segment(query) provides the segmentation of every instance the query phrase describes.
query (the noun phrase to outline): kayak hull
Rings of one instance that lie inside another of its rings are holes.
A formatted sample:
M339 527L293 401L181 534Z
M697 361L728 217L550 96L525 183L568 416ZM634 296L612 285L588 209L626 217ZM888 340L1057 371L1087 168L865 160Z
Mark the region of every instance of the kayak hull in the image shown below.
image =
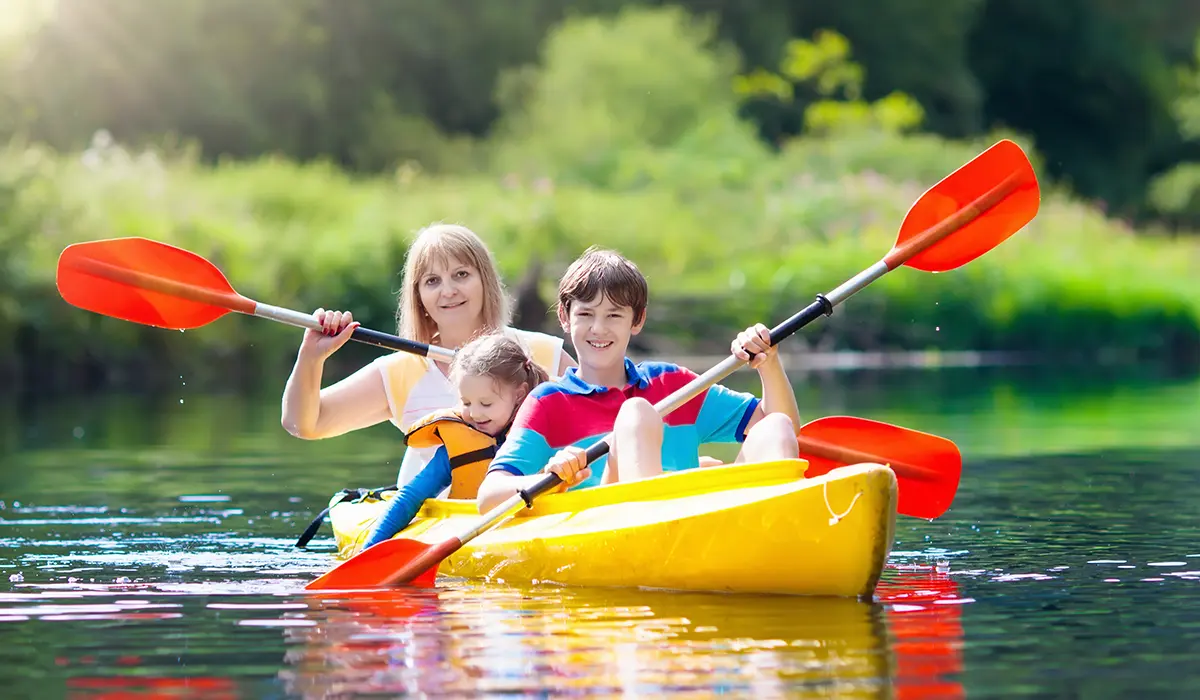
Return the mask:
M670 473L651 479L544 496L503 523L471 540L438 567L442 575L499 582L731 592L866 597L873 593L893 541L897 496L896 475L887 467L875 464L852 465L815 478L803 478L807 462L797 459L757 464L733 465ZM474 502L430 499L400 536L432 544L454 536L473 526L480 517ZM387 507L387 501L370 500L337 504L329 512L341 557L356 554L372 525Z

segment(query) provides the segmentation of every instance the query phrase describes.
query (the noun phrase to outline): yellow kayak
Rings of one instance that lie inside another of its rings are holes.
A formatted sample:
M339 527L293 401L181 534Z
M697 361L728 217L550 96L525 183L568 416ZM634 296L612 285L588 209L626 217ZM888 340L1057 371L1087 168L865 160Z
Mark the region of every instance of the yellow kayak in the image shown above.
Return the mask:
M838 468L816 478L804 478L807 461L795 459L764 463L723 466L668 473L658 477L544 496L505 522L471 540L439 566L442 575L499 582L709 591L865 597L872 595L890 551L897 510L897 481L892 469L873 463ZM409 527L397 535L433 544L470 528L480 517L474 501L428 500ZM371 499L332 505L330 517L341 558L356 554L373 524L386 508L386 500Z

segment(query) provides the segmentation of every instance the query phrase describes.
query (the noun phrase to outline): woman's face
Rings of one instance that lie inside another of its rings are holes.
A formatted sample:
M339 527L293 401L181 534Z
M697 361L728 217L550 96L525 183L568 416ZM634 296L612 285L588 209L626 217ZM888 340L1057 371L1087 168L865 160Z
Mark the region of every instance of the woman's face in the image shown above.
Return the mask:
M475 267L453 258L434 260L417 281L420 301L426 312L443 335L466 337L473 335L483 324L483 285L478 271Z

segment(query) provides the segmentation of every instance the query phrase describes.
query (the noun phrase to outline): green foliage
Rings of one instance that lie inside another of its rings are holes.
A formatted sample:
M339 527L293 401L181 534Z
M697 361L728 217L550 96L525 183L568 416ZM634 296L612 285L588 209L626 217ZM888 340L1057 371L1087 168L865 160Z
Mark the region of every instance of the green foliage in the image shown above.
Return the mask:
M678 8L655 11L628 7L612 18L587 17L558 27L547 37L540 67L525 67L502 74L499 96L505 116L498 127L497 167L520 173L588 183L603 187L628 185L645 164L622 163L622 153L634 148L669 149L686 139L704 139L693 132L722 130L709 122L732 113L735 101L730 85L735 69L735 56L726 48L713 45L712 23L697 21Z
M1148 201L1155 210L1170 217L1173 221L1193 226L1200 223L1200 163L1184 162L1155 178L1149 185ZM1177 70L1177 74L1180 85L1180 94L1173 105L1173 113L1182 136L1193 142L1200 141L1200 37L1194 45L1194 65Z
M808 108L823 96L809 88L788 99L753 100L742 108L766 143L777 144L808 130L881 119L953 138L972 138L1003 125L1031 135L1047 154L1047 174L1127 215L1144 213L1147 181L1187 157L1168 109L1176 90L1170 66L1186 58L1200 23L1200 5L1184 0L1133 3L1120 0L841 0L835 3L768 0L413 0L394 2L328 0L13 0L0 20L0 141L20 134L68 151L83 148L97 129L109 129L121 142L145 146L169 138L198 143L206 160L279 154L301 160L329 160L352 170L379 173L416 159L426 172L467 172L486 160L463 136L480 139L495 129L504 104L529 80L500 78L536 60L547 36L569 17L604 17L655 6L703 18L701 35L735 48L747 65L736 68L756 78L795 58L791 38L831 30L852 44L864 78L845 104ZM654 87L680 54L650 50L622 53L592 66L626 70L618 64L638 61ZM604 179L623 166L605 160L603 142L626 132L617 130L590 152L587 177ZM645 121L648 129L676 130L679 118L665 112ZM779 80L757 87L785 99L790 88ZM687 107L682 90L667 90L668 109ZM703 75L684 71L680 82L704 85ZM546 155L558 157L574 152L567 143ZM594 113L584 112L577 132L584 133ZM617 38L613 46L634 47L640 40ZM592 75L567 72L561 76L588 82Z
M1035 136L1047 163L1046 175L1067 184L1081 195L1105 201L1110 210L1126 215L1142 214L1146 186L1160 164L1177 159L1178 134L1169 109L1176 90L1170 60L1157 38L1163 34L1160 11L1169 4L1082 0L989 0L972 30L968 66L987 91L983 106L985 123L1000 123ZM1176 5L1180 16L1195 12Z
M433 221L459 221L480 232L495 250L505 278L515 281L535 259L544 265L543 294L577 253L596 243L620 249L646 270L654 291L648 342L659 350L724 351L730 333L753 320L775 322L862 269L889 248L909 206L926 189L1005 134L1034 152L1028 138L1005 132L955 142L927 134L907 134L881 120L784 142L776 152L763 147L750 123L738 117L735 58L715 40L712 26L674 10L628 9L609 19L584 17L561 26L546 43L544 63L505 74L503 127L488 141L438 137L427 120L399 116L391 127L414 138L379 162L402 161L376 177L355 176L327 160L301 164L281 156L204 163L195 144L162 148L125 147L101 132L83 152L60 152L14 140L0 155L0 199L7 213L0 227L0 320L16 330L0 350L0 368L37 361L43 368L80 368L55 373L64 382L115 368L161 367L164 357L220 378L234 362L238 375L277 371L294 351L296 331L236 315L184 336L99 317L65 306L54 289L54 262L65 244L104 237L142 235L178 244L214 260L241 293L290 308L347 307L368 327L391 328L399 272L412 232ZM1180 359L1200 349L1200 291L1192 280L1200 248L1194 243L1144 238L1046 186L1041 214L1028 230L949 278L898 270L796 341L827 348L1040 351L1069 357L1107 349L1133 357ZM848 60L849 49L831 34L793 47L791 74L825 80L831 110L855 103L859 73ZM670 71L638 60L651 54L670 57ZM479 163L474 170L455 170L455 162Z
M369 327L390 330L399 270L412 231L434 220L461 221L481 232L495 250L506 279L514 280L526 269L531 249L544 251L548 285L585 246L601 242L635 258L651 279L653 298L649 342L660 351L721 351L732 331L754 319L775 322L869 264L889 248L904 211L934 178L897 179L883 173L913 148L903 136L874 142L875 161L838 142L796 143L779 159L752 173L741 190L720 185L720 176L691 173L677 181L663 177L633 192L481 175L446 178L417 172L370 180L354 179L327 165L300 166L277 158L205 168L186 157L131 153L114 146L70 158L13 146L0 158L0 172L18 172L32 184L11 204L4 228L6 269L21 271L3 291L10 324L37 355L0 355L0 364L35 360L67 377L71 365L161 367L163 357L197 375L223 375L237 356L239 372L280 372L298 339L297 332L259 320L231 317L183 335L90 315L61 303L53 287L54 260L63 246L74 241L137 234L175 243L212 259L244 295L292 308L347 307ZM794 341L826 348L1040 351L1073 358L1106 349L1142 358L1179 358L1200 348L1200 294L1191 274L1200 260L1200 245L1139 238L1095 212L1049 194L1036 222L988 256L946 276L898 270ZM943 144L944 175L979 149ZM14 237L19 221L38 235Z
M918 127L924 119L924 112L919 103L910 96L901 92L893 92L873 102L868 102L861 97L864 75L863 67L850 59L850 45L842 35L826 30L817 33L814 41L794 40L787 44L778 75L759 69L735 79L735 91L744 97L774 97L789 103L794 97L796 84L808 85L819 97L804 109L803 118L806 134L811 135L855 135L871 132L904 132Z

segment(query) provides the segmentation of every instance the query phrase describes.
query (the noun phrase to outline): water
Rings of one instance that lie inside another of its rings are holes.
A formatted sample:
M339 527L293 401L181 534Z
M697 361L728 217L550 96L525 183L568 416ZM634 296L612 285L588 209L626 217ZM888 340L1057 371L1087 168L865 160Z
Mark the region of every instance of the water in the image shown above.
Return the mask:
M1195 696L1200 687L1192 662L1200 652L1200 437L1195 430L1200 398L1197 379L1029 376L1013 371L842 375L797 383L804 416L850 414L892 422L955 439L967 461L954 508L935 522L899 517L892 557L874 601L488 585L457 582L387 595L305 595L301 587L332 563L328 528L306 552L292 548L296 535L341 487L382 485L395 476L400 447L390 426L315 444L292 439L278 427L277 398L189 394L149 398L98 396L0 405L0 679L7 697L337 697L591 694L600 696L887 697L1041 696L1048 697Z

